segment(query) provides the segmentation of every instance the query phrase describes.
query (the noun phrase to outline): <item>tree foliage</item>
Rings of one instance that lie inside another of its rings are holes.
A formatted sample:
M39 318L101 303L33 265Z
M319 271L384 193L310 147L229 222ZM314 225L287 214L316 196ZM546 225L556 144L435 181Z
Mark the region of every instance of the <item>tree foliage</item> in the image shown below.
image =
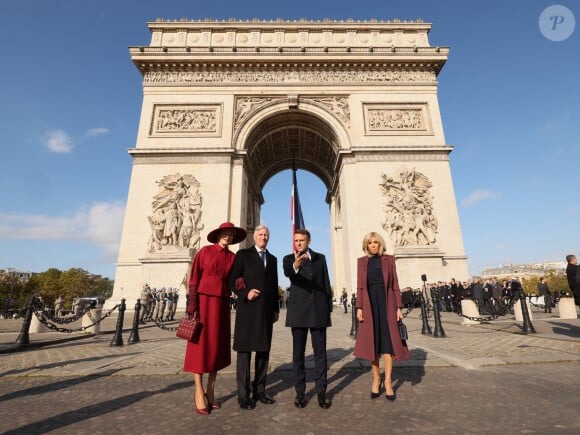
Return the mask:
M26 288L25 284L20 281L18 277L6 274L0 274L0 312L4 313L8 310L18 307L23 307L30 301L31 293Z
M12 307L22 308L28 304L33 295L42 296L45 306L53 307L56 299L61 295L65 301L65 308L72 307L72 301L75 297L94 296L98 295L107 298L111 296L113 288L113 281L107 278L98 277L80 268L72 268L66 271L62 271L54 267L44 272L33 274L31 278L25 282L20 281L17 277L6 274L0 275L0 310L5 310L8 304L8 300L12 300Z
M566 274L558 274L553 271L547 271L544 277L549 289L552 294L556 293L560 293L561 290L569 290ZM534 276L522 280L522 284L526 293L529 294L539 295L538 289L538 285L540 278L539 276Z

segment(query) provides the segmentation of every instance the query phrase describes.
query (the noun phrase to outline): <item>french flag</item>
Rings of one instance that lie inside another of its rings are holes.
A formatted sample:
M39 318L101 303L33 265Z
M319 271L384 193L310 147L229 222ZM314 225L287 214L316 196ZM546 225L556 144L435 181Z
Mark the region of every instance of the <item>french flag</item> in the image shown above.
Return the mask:
M293 168L292 177L291 207L292 234L293 239L295 230L305 228L303 216L300 203L297 185L296 170L297 169ZM294 248L294 241L293 243L293 250Z

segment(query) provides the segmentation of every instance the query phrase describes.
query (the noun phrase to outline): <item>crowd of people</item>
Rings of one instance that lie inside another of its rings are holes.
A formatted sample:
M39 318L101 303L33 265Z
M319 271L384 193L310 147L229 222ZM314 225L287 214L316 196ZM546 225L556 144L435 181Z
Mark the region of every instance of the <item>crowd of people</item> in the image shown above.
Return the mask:
M423 290L409 287L402 289L402 295L403 305L408 308L419 306L421 296L434 303L439 311L455 312L461 315L461 301L465 299L473 300L477 305L480 313L489 314L495 314L502 313L506 307L510 307L517 298L525 291L518 277L514 276L510 280L506 279L498 280L496 276L488 279L474 278L470 280L463 281L452 279L448 282L440 281L432 283L426 283L425 288L428 294L423 294ZM537 294L543 298L543 303L539 304L543 307L545 313L551 313L560 296L559 292L554 292L550 290L544 277L540 277L537 287ZM571 285L572 294L576 295Z

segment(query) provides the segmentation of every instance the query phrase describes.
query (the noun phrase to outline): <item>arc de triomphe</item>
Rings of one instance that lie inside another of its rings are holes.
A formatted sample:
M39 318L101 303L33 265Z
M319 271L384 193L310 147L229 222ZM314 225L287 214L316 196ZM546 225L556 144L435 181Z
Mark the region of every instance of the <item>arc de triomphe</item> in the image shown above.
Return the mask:
M263 186L277 172L291 167L294 154L297 168L313 172L325 183L329 207L335 291L356 289L356 257L361 255L361 239L366 232L380 229L391 253L396 255L400 285L420 287L422 273L431 280L466 279L468 274L449 163L451 148L445 141L437 97L437 77L447 59L449 48L431 46L427 38L431 24L418 21L318 21L158 20L147 24L152 34L150 46L130 47L131 58L143 76L143 101L136 147L130 150L133 165L113 294L109 304L127 298L128 303L138 298L142 284L180 288L182 297L189 264L197 249L205 244L207 232L226 219L252 230L259 223Z

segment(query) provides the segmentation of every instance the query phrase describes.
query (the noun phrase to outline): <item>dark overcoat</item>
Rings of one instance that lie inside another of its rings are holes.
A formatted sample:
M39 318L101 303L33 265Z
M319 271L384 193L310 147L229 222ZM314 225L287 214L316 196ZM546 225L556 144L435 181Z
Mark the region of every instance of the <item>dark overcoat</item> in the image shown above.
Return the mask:
M293 265L295 258L293 253L283 258L283 265L284 273L290 280L289 294L286 304L287 308L286 327L317 328L323 328L331 326L332 296L326 260L324 255L310 250L310 260L304 263L296 273Z
M568 263L566 270L568 284L571 291L576 295L580 290L580 279L579 266L574 264Z
M237 296L237 302L233 348L237 352L264 352L270 350L274 317L279 311L278 279L277 270L277 258L267 251L265 268L256 248L253 246L246 249L242 249L237 252L228 280L229 287ZM252 289L257 289L261 292L259 297L251 301L247 299L248 292ZM241 276L244 280L245 287L237 289L236 282Z
M571 291L572 291L575 301L575 305L580 305L580 271L579 266L574 264L568 263L566 271L568 283Z
M354 356L364 359L372 361L376 358L375 349L373 321L371 304L367 284L367 274L369 257L365 256L357 259L357 293L356 308L363 310L364 321L359 323L354 352ZM398 308L403 307L400 290L396 273L395 258L390 255L383 255L381 258L382 272L385 285L389 331L394 353L393 358L398 361L403 361L409 358L410 354L407 344L400 339L397 323L396 313Z

